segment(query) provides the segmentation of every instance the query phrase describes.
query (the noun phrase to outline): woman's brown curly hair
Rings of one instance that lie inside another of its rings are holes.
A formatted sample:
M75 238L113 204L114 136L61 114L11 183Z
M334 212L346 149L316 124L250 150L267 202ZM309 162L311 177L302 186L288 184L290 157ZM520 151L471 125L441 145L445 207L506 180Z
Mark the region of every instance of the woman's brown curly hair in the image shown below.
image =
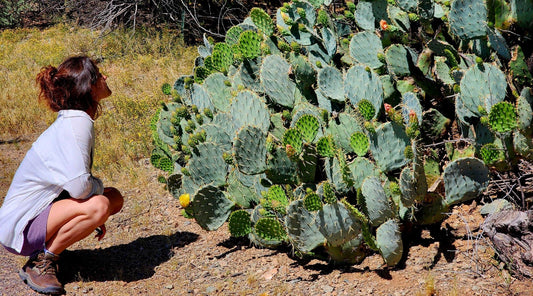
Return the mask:
M39 99L46 102L50 109L56 112L60 110L71 109L80 110L96 114L98 113L100 106L98 102L93 98L91 86L96 83L100 74L99 70L94 61L85 56L77 56L68 58L56 68L50 65L43 68L37 76L36 81L40 88Z

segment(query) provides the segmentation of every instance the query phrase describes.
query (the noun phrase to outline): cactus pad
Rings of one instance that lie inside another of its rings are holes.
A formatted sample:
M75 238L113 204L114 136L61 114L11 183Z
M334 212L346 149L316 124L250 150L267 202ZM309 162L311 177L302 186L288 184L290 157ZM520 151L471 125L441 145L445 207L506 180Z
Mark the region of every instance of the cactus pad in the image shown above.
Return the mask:
M361 231L361 227L360 223L353 213L344 206L344 204L336 202L338 203L324 205L322 209L318 211L316 219L317 226L326 239L328 243L333 246L339 246L357 237Z
M306 195L304 199L304 205L305 209L311 212L316 211L322 209L322 201L320 197L320 196L313 192L311 192Z
M238 47L243 58L249 59L253 59L261 55L261 46L262 38L256 32L248 30L250 31L245 31L240 34L238 43Z
M350 42L350 55L359 62L370 67L375 69L380 67L384 64L378 59L377 54L383 52L381 41L377 35L373 33L367 31L363 31L354 35Z
M330 136L327 136L320 138L317 144L317 151L321 157L334 157L335 155L335 149L336 149L334 141L332 137Z
M479 37L487 36L487 10L483 0L456 0L451 3L449 18L450 29L452 33L462 39L473 39Z
M257 236L263 240L267 241L282 242L287 238L287 234L282 223L275 218L267 217L263 217L256 222L254 226L254 231Z
M488 185L489 179L489 171L482 161L476 158L467 157L458 159L448 164L448 165L444 170L443 178L446 195L444 202L449 205L465 202L474 198L481 194L485 190Z
M361 188L361 193L364 198L364 203L366 207L368 213L368 217L370 222L372 226L377 226L383 223L387 220L394 217L394 213L390 205L389 200L381 183L377 177L367 177L363 182Z
M238 169L243 173L252 175L264 172L266 168L266 134L258 128L253 126L245 126L237 133L237 137L234 141L235 160Z
M248 235L251 231L252 227L251 222L251 217L250 213L245 210L238 210L231 213L228 220L228 226L231 236L236 237L240 237Z
M369 149L369 140L365 133L359 132L357 132L353 134L352 135L350 139L350 145L355 153L360 157L365 156Z
M400 229L397 220L389 219L377 228L376 233L376 237L377 245L385 261L388 266L394 266L399 263L402 257L403 251L403 242L402 242Z
M507 102L500 102L493 105L489 113L489 124L492 130L499 133L507 133L511 131L517 127L517 114L514 106Z
M234 205L234 203L228 199L222 191L210 184L199 189L195 194L190 206L197 222L203 229L210 230L216 230L225 222L231 213L231 209Z
M325 242L325 238L319 230L315 222L315 215L306 210L303 204L303 200L295 200L288 206L287 215L285 218L285 223L290 241L292 242L299 251L306 253L311 251Z
M319 125L320 124L318 120L315 116L309 114L305 114L299 118L295 125L296 129L298 129L300 132L304 141L310 143L314 141L317 134L318 133Z
M250 17L255 25L261 32L267 36L271 36L273 34L274 30L274 25L271 18L265 11L260 8L255 7L251 9L250 13Z

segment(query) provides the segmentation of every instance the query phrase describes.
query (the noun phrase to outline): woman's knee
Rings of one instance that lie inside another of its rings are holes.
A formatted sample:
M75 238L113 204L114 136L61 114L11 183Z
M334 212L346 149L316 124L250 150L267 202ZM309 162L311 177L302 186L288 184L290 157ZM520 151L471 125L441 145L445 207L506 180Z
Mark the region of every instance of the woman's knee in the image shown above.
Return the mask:
M87 215L93 220L95 221L95 224L99 225L103 224L107 220L111 213L112 209L110 200L106 196L102 195L94 195L86 202L86 206L85 210Z
M103 195L107 197L109 199L110 203L110 213L111 215L115 214L121 210L123 206L124 200L123 196L122 195L119 190L113 187L106 187L104 191Z

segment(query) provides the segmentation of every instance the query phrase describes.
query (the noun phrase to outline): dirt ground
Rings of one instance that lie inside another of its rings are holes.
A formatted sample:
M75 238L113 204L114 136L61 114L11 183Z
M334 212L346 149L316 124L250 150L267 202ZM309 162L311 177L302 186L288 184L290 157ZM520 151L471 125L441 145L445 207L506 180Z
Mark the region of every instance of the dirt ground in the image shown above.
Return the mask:
M226 226L212 232L203 231L194 221L181 216L179 202L166 193L156 179L157 175L146 161L141 161L138 166L153 178L146 188L120 188L126 199L124 209L107 223L108 234L100 243L90 236L63 253L60 265L60 277L69 295L395 295L533 295L533 282L513 278L495 258L491 245L480 233L479 228L482 218L476 203L456 207L448 219L439 226L413 231L405 238L406 254L403 261L398 267L391 269L385 267L380 255L372 255L356 266L334 266L322 259L297 259L288 248L275 250L254 248L245 240L231 239ZM12 255L1 248L0 258L0 296L37 295L19 279L17 273L27 258ZM26 138L23 142L0 144L0 202L6 193L14 171L33 141Z

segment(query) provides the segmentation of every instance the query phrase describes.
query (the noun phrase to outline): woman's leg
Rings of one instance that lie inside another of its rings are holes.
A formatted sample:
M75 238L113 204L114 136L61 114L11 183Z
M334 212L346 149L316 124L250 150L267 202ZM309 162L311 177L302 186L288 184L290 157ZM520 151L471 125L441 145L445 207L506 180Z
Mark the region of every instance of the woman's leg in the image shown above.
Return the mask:
M123 204L123 198L120 192L114 188L105 188L103 195L96 195L84 200L80 200L71 198L58 201L52 204L48 218L47 226L46 247L49 251L55 254L59 254L69 246L91 234L96 228L104 224L107 220L109 216L119 212Z

